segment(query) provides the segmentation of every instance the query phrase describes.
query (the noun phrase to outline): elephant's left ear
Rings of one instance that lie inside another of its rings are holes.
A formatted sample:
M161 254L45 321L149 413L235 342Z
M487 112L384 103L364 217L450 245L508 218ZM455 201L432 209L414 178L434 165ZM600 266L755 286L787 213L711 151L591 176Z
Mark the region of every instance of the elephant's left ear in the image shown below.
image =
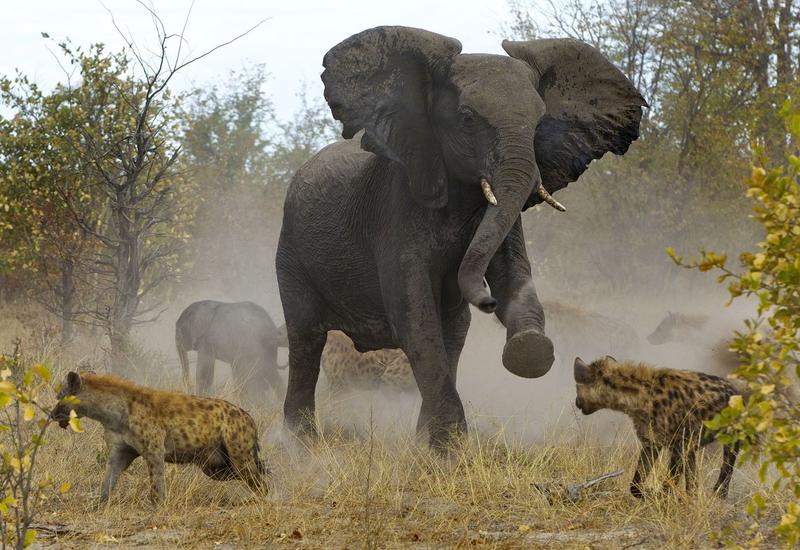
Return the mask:
M620 71L596 48L575 39L543 39L527 41L503 41L502 46L509 55L527 63L538 77L537 90L546 104L546 111L537 128L534 139L537 162L545 188L551 193L576 180L587 168L590 162L610 151L619 155L625 153L632 142L638 138L642 109L647 103L627 77Z

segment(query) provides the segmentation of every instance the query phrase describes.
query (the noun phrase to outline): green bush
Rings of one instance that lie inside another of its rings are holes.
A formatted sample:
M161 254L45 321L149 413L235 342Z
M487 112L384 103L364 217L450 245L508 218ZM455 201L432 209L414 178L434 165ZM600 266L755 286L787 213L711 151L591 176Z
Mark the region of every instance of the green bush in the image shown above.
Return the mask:
M770 168L764 155L759 153L747 183L747 194L754 202L754 217L767 233L756 252L745 252L739 256L739 269L728 267L727 255L704 251L700 258L685 261L669 248L668 253L678 265L689 268L720 272L719 282L727 281L731 300L741 297L755 297L758 301L756 315L746 321L744 329L736 334L732 349L740 354L743 361L733 376L747 383L750 393L744 398L732 398L727 409L708 423L710 427L721 430L719 440L725 443L741 441L744 452L742 460L760 463L760 479L765 483L770 480L767 490L779 496L788 495L777 532L788 546L796 547L800 542L800 409L796 397L800 373L800 344L797 339L800 328L800 156L787 153L785 166ZM781 111L792 139L795 152L800 141L800 114L787 103ZM747 509L755 517L765 506L764 494L757 494Z
M41 397L49 388L51 373L44 364L34 364L29 367L19 351L19 343L11 355L0 355L0 543L3 547L25 548L35 540L36 532L31 526L42 504L54 489L54 483L50 474L38 474L36 466L37 456L45 442L44 434L51 422L48 408L42 405ZM83 431L77 418L71 418L70 425L74 431ZM70 489L69 484L65 483L57 491L63 493Z

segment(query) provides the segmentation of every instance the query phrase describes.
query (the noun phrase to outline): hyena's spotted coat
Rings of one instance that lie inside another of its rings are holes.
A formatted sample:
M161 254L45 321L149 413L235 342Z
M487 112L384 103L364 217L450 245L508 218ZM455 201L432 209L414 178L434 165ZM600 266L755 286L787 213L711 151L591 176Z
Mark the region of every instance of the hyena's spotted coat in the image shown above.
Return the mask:
M398 349L387 349L365 352L357 351L351 339L341 331L333 330L328 333L326 345L322 354L320 363L331 391L335 393L357 389L367 390L376 389L384 389L399 393L415 391L417 387L409 361L403 351Z
M137 385L123 378L102 374L70 372L58 395L59 403L51 414L63 429L68 425L71 409L80 417L84 416L98 421L103 425L109 453L107 472L101 488L100 502L106 501L119 476L137 457L142 456L147 463L151 482L151 498L159 503L165 496L164 462L197 464L208 477L219 480L242 479L254 490L266 491L265 468L259 457L258 433L252 417L244 410L224 400L198 397L181 393L157 390ZM63 398L74 395L79 402L73 403Z
M635 430L642 447L638 464L630 489L633 496L642 497L642 485L662 448L671 452L669 470L673 480L684 474L687 492L696 487L696 454L700 447L713 441L715 435L704 426L703 422L711 419L728 405L730 397L741 393L732 382L719 377L698 372L653 367L640 363L618 362L609 356L586 365L579 357L575 360L574 373L577 389L576 406L586 415L606 408L626 413L633 421ZM723 463L714 489L723 499L727 494L739 446L724 446Z

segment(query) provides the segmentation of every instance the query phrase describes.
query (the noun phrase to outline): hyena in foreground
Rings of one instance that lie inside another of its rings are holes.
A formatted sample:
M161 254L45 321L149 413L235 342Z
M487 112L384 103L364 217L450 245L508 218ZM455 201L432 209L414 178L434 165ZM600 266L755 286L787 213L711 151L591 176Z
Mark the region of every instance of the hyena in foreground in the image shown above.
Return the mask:
M50 415L63 429L68 426L72 409L80 417L85 416L101 423L104 428L109 457L106 475L101 487L100 503L106 502L121 473L138 457L142 456L147 463L151 484L151 499L156 502L163 501L165 494L164 463L193 463L199 466L207 476L217 480L242 479L255 491L266 491L265 468L259 457L258 433L252 417L244 410L224 400L198 397L176 392L162 391L136 385L123 378L102 374L70 372L58 395L59 403ZM76 396L77 402L70 400L66 396Z
M629 490L634 496L642 498L642 486L661 450L665 448L670 451L669 472L674 481L684 474L686 490L693 491L696 487L696 454L699 448L713 441L715 435L702 424L726 407L731 396L742 394L729 380L698 372L652 367L644 364L629 362L619 362L608 356L588 365L579 358L574 361L574 377L577 387L576 406L587 415L606 408L626 413L633 421L635 430L642 447L638 464ZM714 491L724 499L727 495L739 447L738 442L735 446L724 446L723 461Z

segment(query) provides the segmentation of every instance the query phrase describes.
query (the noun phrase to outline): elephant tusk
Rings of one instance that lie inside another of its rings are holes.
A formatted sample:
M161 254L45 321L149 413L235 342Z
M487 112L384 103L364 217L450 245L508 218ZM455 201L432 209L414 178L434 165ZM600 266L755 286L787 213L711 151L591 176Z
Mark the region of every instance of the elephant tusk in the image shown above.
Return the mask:
M498 202L492 190L491 185L487 179L483 178L481 180L481 186L484 196L489 203L494 206L497 206Z
M540 182L536 191L540 198L541 198L549 205L558 211L565 212L566 208L560 203L551 196Z

